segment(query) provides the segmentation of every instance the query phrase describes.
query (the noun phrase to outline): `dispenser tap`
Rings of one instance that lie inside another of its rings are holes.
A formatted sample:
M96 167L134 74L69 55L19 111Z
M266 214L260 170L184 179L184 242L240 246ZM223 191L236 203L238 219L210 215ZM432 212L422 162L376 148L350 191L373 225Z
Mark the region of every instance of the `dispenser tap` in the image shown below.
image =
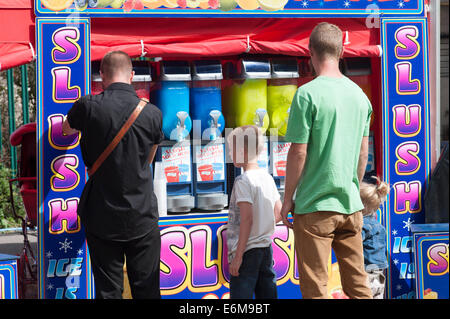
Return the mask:
M217 137L220 125L218 122L220 117L222 113L220 111L216 110L212 110L209 114L210 118L209 122L210 126L210 140L215 140Z
M289 119L290 111L290 107L289 107L286 113L287 113L287 115L284 121L284 124L288 125L287 124Z
M178 119L177 127L172 132L171 137L171 139L174 139L178 142L181 142L188 134L186 127L185 122L188 117L188 113L183 111L179 111L176 115ZM176 133L175 139L174 136L172 136L173 133Z
M265 109L260 108L256 110L255 124L260 128L262 128L264 125L264 117L266 116L267 110Z

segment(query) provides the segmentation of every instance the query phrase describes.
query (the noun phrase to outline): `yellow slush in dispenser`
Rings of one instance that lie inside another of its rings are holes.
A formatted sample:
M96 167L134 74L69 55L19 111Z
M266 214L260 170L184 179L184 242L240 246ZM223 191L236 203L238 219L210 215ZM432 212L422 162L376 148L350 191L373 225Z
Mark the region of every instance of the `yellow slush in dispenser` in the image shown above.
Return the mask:
M267 91L267 109L270 120L270 131L272 135L284 136L286 133L289 111L292 101L297 89L297 84L299 75L297 62L295 58L273 58L271 61L271 78L268 82Z
M269 125L269 118L267 114L267 81L270 77L270 64L268 60L248 59L241 59L235 64L226 64L226 74L232 81L231 85L224 88L223 101L224 112L227 126L233 128L245 125L256 125L261 127L265 133Z
M267 105L270 122L270 172L273 177L282 198L284 193L284 182L286 171L287 154L289 150L291 143L285 142L284 137L286 133L290 107L295 94L297 90L297 85L299 76L298 65L296 58L284 57L286 58L271 58L271 78L269 81L267 89Z

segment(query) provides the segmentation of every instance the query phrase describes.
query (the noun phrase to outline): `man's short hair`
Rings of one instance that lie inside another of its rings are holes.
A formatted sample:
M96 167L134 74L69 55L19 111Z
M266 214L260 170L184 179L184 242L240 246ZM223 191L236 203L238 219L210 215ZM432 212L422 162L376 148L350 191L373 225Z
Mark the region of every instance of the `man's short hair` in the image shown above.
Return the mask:
M100 69L102 73L105 77L110 79L118 75L124 75L126 76L132 72L132 64L131 59L128 54L122 51L110 51L101 59Z
M338 60L340 59L343 47L343 41L342 32L338 26L326 22L322 22L317 25L313 30L310 36L309 41L309 49L314 51L314 53L318 56L319 60L323 60L326 58L334 58Z

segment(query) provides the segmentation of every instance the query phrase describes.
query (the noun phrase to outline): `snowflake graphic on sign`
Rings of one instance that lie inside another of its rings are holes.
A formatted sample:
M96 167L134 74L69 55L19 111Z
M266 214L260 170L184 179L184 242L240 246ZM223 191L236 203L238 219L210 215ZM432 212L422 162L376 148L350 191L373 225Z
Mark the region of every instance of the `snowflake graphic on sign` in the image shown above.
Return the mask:
M72 243L72 241L68 241L68 240L69 239L65 238L64 242L60 242L58 243L60 246L59 250L64 250L65 253L67 253L67 251L72 249L71 245Z
M412 218L408 218L408 220L406 221L402 221L405 225L402 227L405 228L409 231L410 231L411 226L414 222L415 221L410 219Z

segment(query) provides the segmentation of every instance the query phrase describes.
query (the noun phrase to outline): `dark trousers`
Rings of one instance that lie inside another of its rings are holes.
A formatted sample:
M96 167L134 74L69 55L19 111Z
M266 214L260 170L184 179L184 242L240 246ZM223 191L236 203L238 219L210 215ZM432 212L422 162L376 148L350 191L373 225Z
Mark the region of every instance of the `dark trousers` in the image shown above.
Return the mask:
M247 251L243 254L242 263L239 269L239 276L230 276L230 299L252 299L254 294L256 299L276 299L277 295L276 274L273 269L273 255L272 246L264 248L254 248Z
M95 286L95 295L97 299L121 299L123 290L123 269L125 258L132 297L135 299L156 299L161 298L160 291L160 251L161 243L159 227L156 225L149 233L140 238L128 241L113 241L100 239L91 234L86 234Z

